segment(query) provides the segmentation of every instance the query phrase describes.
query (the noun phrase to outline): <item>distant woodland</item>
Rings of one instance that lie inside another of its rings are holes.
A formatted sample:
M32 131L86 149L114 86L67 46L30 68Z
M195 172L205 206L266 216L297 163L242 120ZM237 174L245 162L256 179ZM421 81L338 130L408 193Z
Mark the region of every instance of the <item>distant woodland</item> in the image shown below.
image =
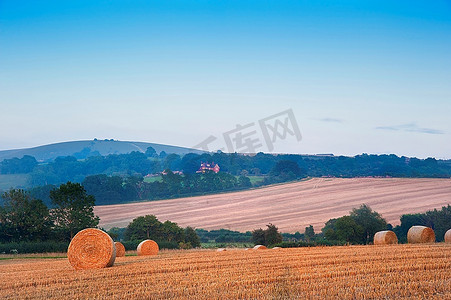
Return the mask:
M80 159L75 156L59 157L50 162L40 163L32 155L19 158L4 159L0 164L0 179L11 184L8 186L2 185L3 191L13 188L23 188L29 191L33 197L43 200L46 204L51 205L48 193L63 183L72 182L81 183L89 194L95 196L97 205L146 200L154 200L235 190L311 177L418 177L451 178L451 160L422 159L402 157L394 155L370 155L364 154L352 157L326 155L322 156L286 154L277 155L261 153L254 155L247 155L235 153L230 154L221 152L200 154L189 153L184 155L168 154L163 151L158 153L150 146L146 152L132 152L128 154L114 154L106 156L95 155ZM220 172L200 174L196 172L203 161L220 165ZM14 178L22 178L22 184L15 183ZM160 174L166 170L165 175Z

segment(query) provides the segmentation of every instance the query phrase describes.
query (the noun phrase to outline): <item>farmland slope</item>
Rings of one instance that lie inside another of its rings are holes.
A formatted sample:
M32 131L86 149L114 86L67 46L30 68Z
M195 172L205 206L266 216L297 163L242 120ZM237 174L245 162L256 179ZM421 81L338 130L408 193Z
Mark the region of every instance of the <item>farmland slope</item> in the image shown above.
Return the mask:
M223 228L241 231L252 230L273 222L283 232L303 232L306 226L313 225L316 231L320 230L327 220L348 214L351 209L365 203L378 212L390 223L397 225L402 214L424 212L431 209L440 207L451 203L451 179L375 178L314 178L306 181L271 186L258 189L229 193L168 200L117 205L99 206L95 207L95 212L100 218L100 226L107 229L114 227L125 227L134 218L148 214L155 214L161 221L170 220L182 226L192 226L209 230Z

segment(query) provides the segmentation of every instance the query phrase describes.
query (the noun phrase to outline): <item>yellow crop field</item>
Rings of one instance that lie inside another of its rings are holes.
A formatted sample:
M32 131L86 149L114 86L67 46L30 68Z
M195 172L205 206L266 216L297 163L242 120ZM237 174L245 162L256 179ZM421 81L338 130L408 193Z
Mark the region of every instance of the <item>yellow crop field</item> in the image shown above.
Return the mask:
M117 258L113 267L104 269L90 270L73 270L67 259L16 259L0 261L0 299L74 299L248 299L403 299L451 299L451 245L442 243L436 244L324 247L268 250L258 251L231 250L218 252L212 250L172 251L161 251L158 256L130 256Z

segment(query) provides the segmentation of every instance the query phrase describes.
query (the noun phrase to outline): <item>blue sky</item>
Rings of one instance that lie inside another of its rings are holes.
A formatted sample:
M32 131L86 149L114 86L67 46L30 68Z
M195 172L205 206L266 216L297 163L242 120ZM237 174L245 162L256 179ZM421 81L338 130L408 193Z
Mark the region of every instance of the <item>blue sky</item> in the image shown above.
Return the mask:
M224 134L238 125L255 124L256 137L262 138L257 121L292 108L302 135L301 142L289 135L274 142L274 152L305 153L330 153L346 155L365 153L392 153L405 156L451 158L451 1L339 1L256 1L1 1L0 7L0 149L22 148L63 141L99 138L144 141L192 147L212 135L218 138L210 150L224 147Z

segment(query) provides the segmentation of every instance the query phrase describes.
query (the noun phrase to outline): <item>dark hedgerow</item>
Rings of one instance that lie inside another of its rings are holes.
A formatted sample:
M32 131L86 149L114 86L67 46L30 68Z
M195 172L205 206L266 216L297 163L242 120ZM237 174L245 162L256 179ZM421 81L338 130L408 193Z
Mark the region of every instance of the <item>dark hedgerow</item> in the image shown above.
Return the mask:
M62 252L62 253L66 252L69 245L69 242L47 241L45 242L20 242L4 243L0 243L0 254L10 254L33 253L43 253Z

